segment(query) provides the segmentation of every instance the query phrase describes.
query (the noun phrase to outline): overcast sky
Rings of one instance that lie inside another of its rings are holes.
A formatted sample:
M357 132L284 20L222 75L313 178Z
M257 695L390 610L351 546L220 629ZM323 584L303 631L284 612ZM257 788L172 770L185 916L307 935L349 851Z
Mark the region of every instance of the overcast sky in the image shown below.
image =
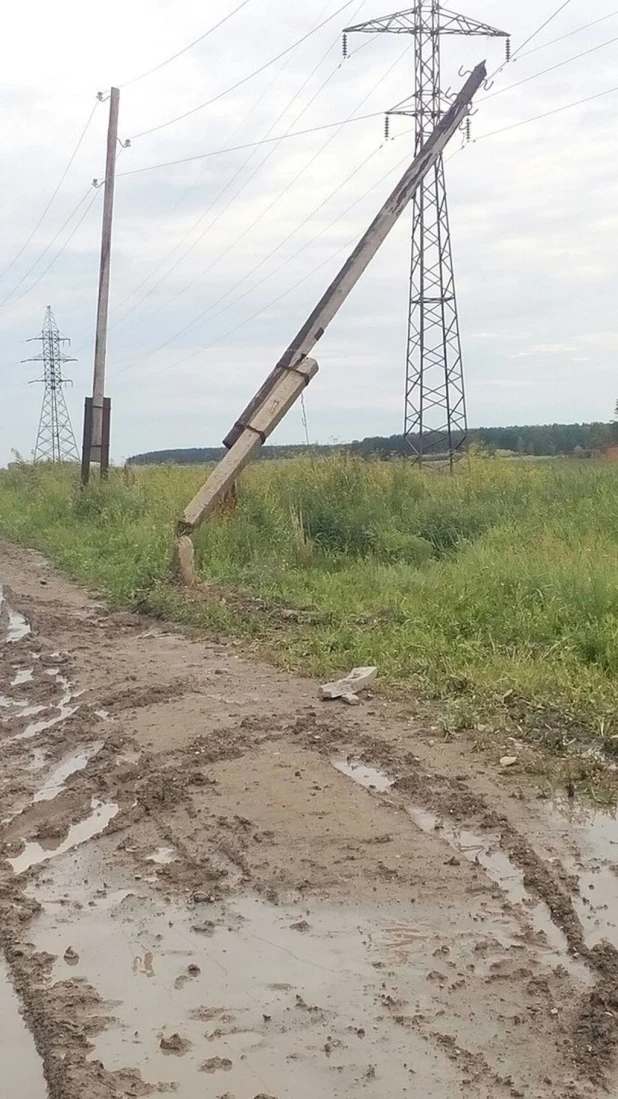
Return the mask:
M392 187L412 149L411 119L394 119L386 146L381 117L142 173L139 169L390 108L412 92L413 41L405 35L354 36L349 59L341 64L340 28L395 10L372 0L335 0L254 0L192 50L145 78L134 79L181 49L237 6L241 0L109 0L97 9L78 0L13 5L0 68L0 124L3 136L0 268L6 268L30 235L56 186L101 89L120 84L120 137L133 139L118 161L107 387L113 403L113 458L170 446L218 445L245 402L277 360ZM447 176L470 423L476 425L610 419L618 392L616 307L618 206L618 92L491 137L493 132L616 86L618 21L614 0L572 1L500 74L473 121L473 142L463 150L457 134L447 152ZM37 376L36 364L19 364L38 347L24 342L39 332L48 303L72 345L67 400L79 440L84 397L91 388L102 192L67 243L91 196L50 244L95 178L103 177L108 105L100 104L58 195L29 245L0 279L0 465L10 460L12 448L31 455L43 389L26 383ZM320 442L399 432L402 427L410 214L401 220L318 347L320 373L306 394L310 437ZM514 50L559 6L558 0L471 0L464 14L510 31ZM504 61L504 41L451 37L443 40L444 85L460 86L459 68L486 58L491 72ZM180 122L137 136L220 94L331 16L328 23L262 73ZM293 409L272 441L302 441L300 409ZM600 49L511 89L511 85L606 42ZM609 18L558 42L552 41L604 16Z

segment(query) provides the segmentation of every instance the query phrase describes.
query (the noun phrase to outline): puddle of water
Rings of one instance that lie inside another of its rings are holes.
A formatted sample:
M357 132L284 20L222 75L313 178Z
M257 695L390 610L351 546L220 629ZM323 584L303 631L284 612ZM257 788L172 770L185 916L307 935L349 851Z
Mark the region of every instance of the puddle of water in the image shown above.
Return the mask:
M21 873L30 868L64 853L92 838L102 832L112 818L116 817L119 808L117 804L113 802L103 803L92 797L91 806L91 812L88 817L70 827L67 837L56 848L46 849L36 842L28 842L20 855L7 860L16 874Z
M147 856L146 861L153 862L159 864L168 864L174 861L177 857L173 847L159 847L151 855Z
M395 780L391 778L385 773L377 769L359 762L350 761L343 759L335 759L331 761L334 767L341 773L352 779L365 788L374 789L379 792L385 792L393 786Z
M590 810L578 804L572 806L559 804L546 806L546 812L552 824L557 825L566 839L575 842L581 854L560 858L567 872L577 876L579 884L579 894L573 897L575 909L582 924L587 945L592 946L606 938L618 948L618 819L608 811Z
M0 1028L0 1064L3 1068L6 1079L10 1079L10 1091L11 1099L46 1099L48 1093L43 1074L42 1064L35 1047L33 1039L19 1011L19 1003L15 993L4 961L0 959L0 1017L2 1021Z
M55 717L29 724L24 731L10 738L11 741L19 741L29 739L37 735L41 732L54 726L66 720L76 712L79 707L69 705L70 701L76 696L68 694L61 699L56 708L59 712ZM30 713L38 711L35 707L34 711L30 708Z
M11 686L17 686L33 680L34 668L27 668L25 669L19 669L11 682Z
M22 640L31 633L31 627L24 615L9 608L8 615L8 624L6 641L10 643L18 642Z
M82 746L64 758L50 773L43 784L35 794L33 798L33 802L53 800L65 787L67 779L73 774L85 768L90 760L99 752L103 745L104 741L97 741L91 744Z
M507 853L501 848L498 834L484 833L482 837L464 829L457 829L437 815L415 806L407 806L407 811L417 826L426 832L437 834L465 858L482 866L490 880L497 884L505 895L512 903L525 906L526 914L534 929L544 934L551 951L564 966L581 979L586 973L585 967L570 955L566 936L554 923L547 905L533 897L528 891L524 882L524 871L514 864Z
M409 1004L411 1010L435 1009L434 992L426 980L428 960L445 933L452 937L454 954L469 958L479 931L469 911L420 922L408 904L358 906L311 903L310 909L271 905L247 895L225 906L197 906L189 910L145 896L127 895L110 910L108 898L89 898L100 873L85 850L54 864L51 887L48 876L34 888L44 907L32 930L37 949L57 955L52 979L85 978L109 1004L116 1021L94 1039L93 1059L100 1059L110 1071L124 1066L139 1069L146 1080L164 1086L175 1082L178 1099L221 1096L292 1095L297 1099L315 1099L316 1094L340 1098L361 1092L368 1099L412 1093L435 1099L459 1093L460 1075L446 1053L427 1044L421 1034L396 1024L390 1012L379 1007L386 993ZM177 1033L191 1045L183 1056L167 1056L160 1048L160 1037ZM80 959L69 972L62 957L69 943ZM75 909L54 903L67 895L84 906ZM210 934L197 933L192 926L213 920ZM303 918L308 922L304 932L294 928ZM209 1061L212 1073L199 1067Z
M416 806L407 805L407 810L415 824L425 832L436 833L456 851L470 861L480 864L490 879L497 885L512 903L525 906L527 917L535 930L543 934L551 952L573 975L588 983L589 975L584 965L569 954L568 942L562 930L554 923L548 906L531 895L524 884L524 872L512 862L508 854L501 848L499 835L485 832L482 837L464 829L455 828L435 814ZM394 781L384 772L357 762L336 759L331 761L336 769L364 787L384 792L392 787ZM614 893L618 901L618 878L613 874ZM618 822L614 822L616 831L616 842L618 846ZM616 914L618 925L618 908Z

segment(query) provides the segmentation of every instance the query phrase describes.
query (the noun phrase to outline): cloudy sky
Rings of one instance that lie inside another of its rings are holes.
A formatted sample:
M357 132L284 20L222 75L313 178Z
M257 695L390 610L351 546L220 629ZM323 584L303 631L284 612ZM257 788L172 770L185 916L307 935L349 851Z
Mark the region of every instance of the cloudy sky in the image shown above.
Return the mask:
M118 161L107 387L113 403L113 458L170 446L218 445L243 404L279 357L402 171L411 148L410 119L395 119L386 145L380 113L411 94L413 74L412 40L404 35L357 36L350 40L350 58L341 64L340 28L395 10L371 0L250 0L218 30L170 63L142 77L240 5L240 0L109 0L96 10L79 0L14 5L0 69L0 124L3 136L0 268L0 465L10 460L12 448L31 454L43 389L26 383L37 376L36 364L19 364L39 348L24 341L40 332L46 305L51 304L62 332L72 339L67 400L78 438L84 397L91 386L102 193L88 188L103 173L108 104L99 104L61 188L30 242L24 247L54 191L101 90L120 85L120 137L132 141ZM618 15L614 0L568 0L563 10L498 76L473 121L473 142L463 150L457 134L448 151L447 175L470 421L473 425L609 419L618 393L616 305L618 206L618 91L600 96L617 85ZM402 425L410 217L404 216L319 346L320 372L307 394L309 433L315 442L396 433ZM511 32L514 51L559 7L557 0L471 0L465 14ZM458 69L486 57L491 72L504 62L503 41L452 37L443 41L444 85L459 86ZM304 439L300 410L294 409L273 438L280 443ZM244 149L235 147L376 112L374 117ZM289 47L293 49L232 92L222 93ZM520 126L520 122L598 94L591 101ZM161 125L216 97L213 103L170 125ZM208 153L216 154L173 166L138 171Z

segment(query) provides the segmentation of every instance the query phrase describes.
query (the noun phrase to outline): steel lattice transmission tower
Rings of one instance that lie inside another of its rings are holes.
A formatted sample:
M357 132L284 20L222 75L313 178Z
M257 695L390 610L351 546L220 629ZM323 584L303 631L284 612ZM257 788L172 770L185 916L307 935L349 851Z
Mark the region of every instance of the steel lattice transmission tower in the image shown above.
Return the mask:
M79 460L77 446L64 396L63 386L72 384L71 380L63 377L62 370L64 363L77 360L66 355L61 346L71 341L60 335L51 307L47 306L41 334L26 342L41 341L42 345L41 353L22 362L43 362L43 377L34 380L44 384L44 392L34 452L34 461L66 462Z
M419 463L430 453L447 456L451 467L465 439L467 422L462 359L443 160L442 155L413 199L412 235L405 387L404 453ZM418 0L412 8L346 28L344 32L344 55L347 51L347 35L353 32L407 34L415 36L415 94L388 111L387 115L403 115L415 118L415 153L424 144L449 104L449 94L441 89L440 58L441 35L458 35L508 38L508 33L442 8L438 0Z

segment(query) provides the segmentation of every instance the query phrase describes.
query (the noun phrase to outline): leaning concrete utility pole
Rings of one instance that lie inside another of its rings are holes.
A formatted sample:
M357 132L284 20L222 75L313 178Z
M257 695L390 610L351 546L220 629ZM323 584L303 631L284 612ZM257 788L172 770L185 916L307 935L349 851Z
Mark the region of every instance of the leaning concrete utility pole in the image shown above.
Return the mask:
M275 428L318 370L317 361L307 357L359 279L468 112L472 98L486 77L485 63L481 63L472 72L451 106L438 123L325 293L282 357L234 425L225 440L228 451L187 506L177 528L177 553L180 579L189 584L194 581L193 547L189 536L215 508L231 487L241 471Z
M111 259L112 226L118 132L119 98L119 89L112 86L110 96L110 107L107 140L106 173L105 172L100 266L98 294L92 398L86 398L84 414L84 426L82 456L82 483L88 483L91 462L99 463L101 477L107 474L109 463L109 444L111 403L105 396L105 378Z

